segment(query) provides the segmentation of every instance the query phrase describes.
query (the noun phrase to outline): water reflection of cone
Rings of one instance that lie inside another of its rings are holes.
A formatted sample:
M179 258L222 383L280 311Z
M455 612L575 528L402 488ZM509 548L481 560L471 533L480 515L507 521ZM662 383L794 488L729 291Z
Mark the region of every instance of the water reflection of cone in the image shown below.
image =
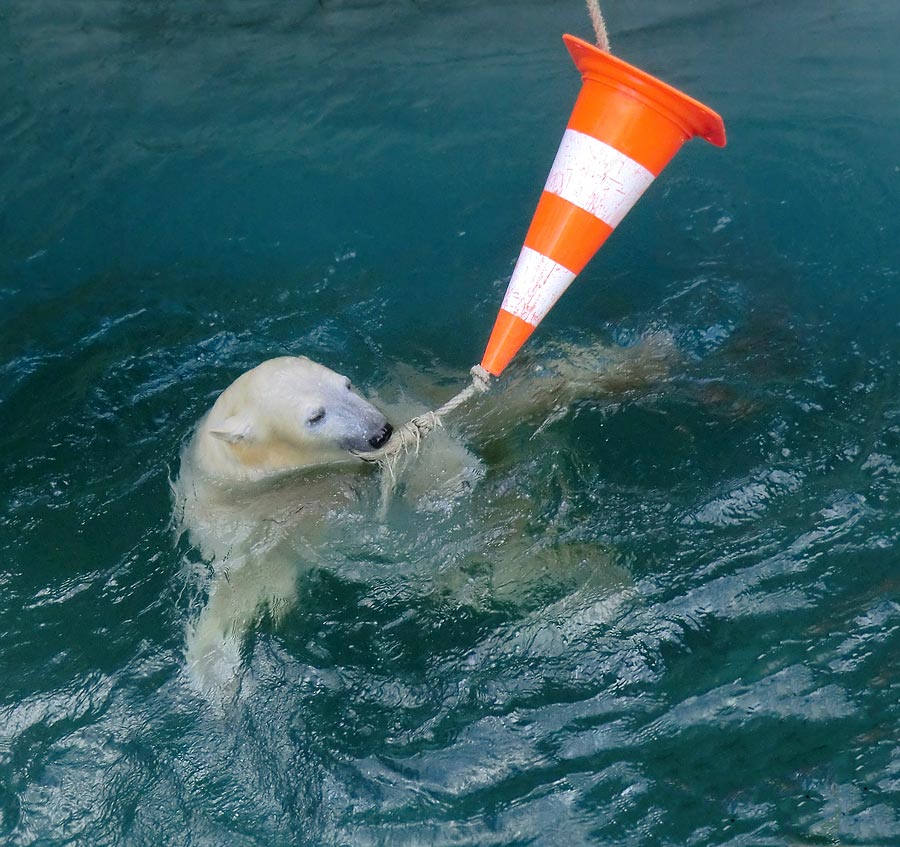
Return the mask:
M543 191L482 360L482 367L498 376L583 267L686 140L699 135L719 147L725 144L724 124L718 114L661 81L579 39L566 35L564 40L584 82Z

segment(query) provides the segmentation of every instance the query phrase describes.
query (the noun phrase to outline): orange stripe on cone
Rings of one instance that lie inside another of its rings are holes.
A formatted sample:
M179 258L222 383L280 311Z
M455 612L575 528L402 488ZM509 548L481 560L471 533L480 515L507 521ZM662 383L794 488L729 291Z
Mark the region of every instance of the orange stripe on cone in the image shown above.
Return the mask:
M604 242L613 229L679 149L689 139L697 135L718 146L725 146L725 128L718 114L667 84L579 39L566 35L563 39L584 81L542 195L482 360L482 366L496 376L502 372L562 293Z
M584 83L567 126L609 143L658 176L685 141L698 136L721 148L726 142L724 124L717 113L685 94L647 73L573 36L565 35L563 40L583 78Z
M530 227L526 235L524 244L577 274L582 270L613 230L608 224L563 198L544 190L540 199Z
M633 99L609 98L605 87L598 84L591 87L586 86L577 100L569 121L568 127L603 141L642 165L655 175L660 173L687 139L679 126L674 124L663 115L646 107L642 101Z

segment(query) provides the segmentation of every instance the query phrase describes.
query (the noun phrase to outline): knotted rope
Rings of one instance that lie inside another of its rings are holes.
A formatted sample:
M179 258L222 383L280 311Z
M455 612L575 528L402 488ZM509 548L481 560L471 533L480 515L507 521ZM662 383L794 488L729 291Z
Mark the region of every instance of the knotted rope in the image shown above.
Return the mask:
M490 374L480 365L476 365L470 370L472 382L436 410L426 412L413 418L396 430L386 445L378 450L354 453L360 458L371 463L377 463L390 474L391 478L395 479L395 469L401 457L411 453L417 453L423 438L442 425L442 419L476 395L488 391L490 387Z
M397 481L397 468L401 461L410 454L417 455L423 439L441 425L444 417L465 403L475 395L488 391L490 387L490 374L480 365L475 365L471 370L472 382L437 409L414 417L395 431L386 445L378 450L366 452L354 452L357 456L367 462L380 465L381 471L381 493L379 515L384 518Z

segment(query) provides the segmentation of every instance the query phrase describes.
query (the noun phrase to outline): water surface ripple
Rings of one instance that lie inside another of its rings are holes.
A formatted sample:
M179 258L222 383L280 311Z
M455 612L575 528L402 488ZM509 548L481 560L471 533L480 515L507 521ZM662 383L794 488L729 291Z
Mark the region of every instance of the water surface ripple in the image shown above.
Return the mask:
M279 622L261 620L245 647L247 670L233 703L210 704L184 674L185 627L201 600L199 555L169 527L180 443L223 386L265 357L302 352L351 375L362 392L394 397L429 379L448 397L481 350L578 85L558 35L590 32L581 2L404 0L166 2L7 0L0 20L0 417L4 478L0 533L0 842L11 845L697 845L900 844L900 487L899 102L896 2L748 4L718 0L605 4L614 51L714 105L727 120L729 147L686 146L539 330L544 343L632 343L651 332L669 333L681 354L662 385L583 404L544 426L515 425L484 448L487 472L467 499L360 520L302 571L299 603Z

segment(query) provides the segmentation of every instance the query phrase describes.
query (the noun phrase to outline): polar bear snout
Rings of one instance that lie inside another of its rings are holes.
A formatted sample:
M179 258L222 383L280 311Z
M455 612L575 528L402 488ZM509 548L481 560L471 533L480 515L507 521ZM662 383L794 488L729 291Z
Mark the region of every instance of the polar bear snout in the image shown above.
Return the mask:
M393 432L393 426L387 421L380 431L369 439L369 445L376 450L384 446L390 438Z
M324 399L328 412L323 422L314 428L320 436L326 439L331 438L342 449L351 453L367 452L387 442L393 433L393 426L382 412L363 398L351 391L344 391L337 397Z
M393 432L393 427L386 417L373 407L370 407L374 415L354 432L346 434L339 442L341 448L353 454L364 453L382 446L387 443Z

